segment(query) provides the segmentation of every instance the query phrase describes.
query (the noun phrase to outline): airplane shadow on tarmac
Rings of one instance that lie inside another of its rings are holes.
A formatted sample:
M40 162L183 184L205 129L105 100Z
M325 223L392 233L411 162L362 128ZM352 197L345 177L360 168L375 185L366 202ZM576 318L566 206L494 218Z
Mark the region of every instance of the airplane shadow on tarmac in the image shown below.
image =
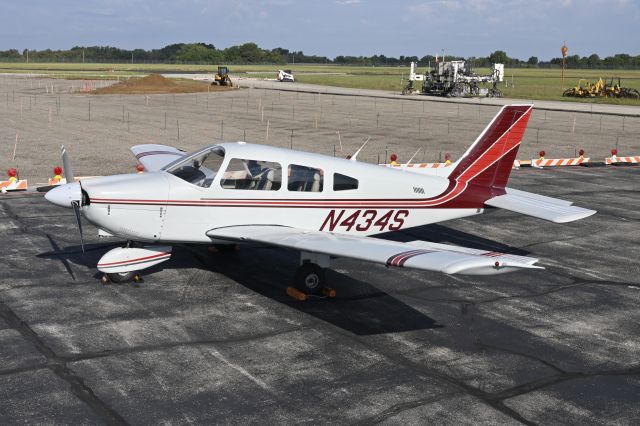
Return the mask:
M250 290L283 304L358 335L369 335L428 329L435 329L444 327L435 320L385 292L365 282L330 269L326 271L328 285L337 291L336 299L311 299L302 302L291 299L286 292L298 263L298 252L291 250L271 247L248 245L235 252L210 253L205 245L175 244L170 261L142 271L142 275L148 280L153 279L153 275L163 269L182 269L198 267L222 274ZM527 253L487 239L478 237L438 225L429 225L388 235L389 239L404 241L420 239L437 242L446 242L489 250L499 250L517 254ZM86 244L84 254L79 246L68 246L61 250L51 238L52 251L39 254L39 258L56 258L63 262L67 271L73 276L73 269L68 262L94 270L99 259L105 252L122 243L96 244ZM99 279L102 273L95 273L94 278Z
M328 285L336 290L338 296L334 299L324 298L312 298L302 302L291 299L285 292L298 265L299 256L297 251L268 247L247 245L236 252L211 254L202 246L184 246L185 250L180 250L176 259L178 264L185 260L192 268L194 259L190 256L193 251L199 251L198 258L208 269L222 274L250 290L275 301L334 325L357 335L372 335L424 329L434 329L443 327L430 317L369 284L330 269L326 271ZM187 259L179 259L185 255ZM174 250L184 247L177 246Z

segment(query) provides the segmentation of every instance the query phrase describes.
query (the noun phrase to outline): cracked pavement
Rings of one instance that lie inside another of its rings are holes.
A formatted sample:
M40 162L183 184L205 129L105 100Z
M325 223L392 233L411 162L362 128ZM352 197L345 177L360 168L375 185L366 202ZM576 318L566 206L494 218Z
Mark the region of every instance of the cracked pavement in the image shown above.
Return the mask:
M487 277L461 277L379 266L337 258L327 276L339 296L334 300L295 302L284 293L297 261L295 252L260 246L244 246L239 252L211 254L202 246L178 245L171 260L147 272L143 283L103 286L94 267L99 256L120 242L98 238L95 228L85 223L87 254L80 250L72 212L50 207L39 194L13 194L0 198L0 251L3 261L0 279L0 420L3 424L26 423L182 424L187 423L444 424L637 424L640 420L640 313L640 285L637 249L640 196L637 167L548 170L523 169L512 174L512 187L571 200L600 213L572 224L557 225L494 209L481 216L407 230L389 237L401 240L421 239L535 255L547 269Z

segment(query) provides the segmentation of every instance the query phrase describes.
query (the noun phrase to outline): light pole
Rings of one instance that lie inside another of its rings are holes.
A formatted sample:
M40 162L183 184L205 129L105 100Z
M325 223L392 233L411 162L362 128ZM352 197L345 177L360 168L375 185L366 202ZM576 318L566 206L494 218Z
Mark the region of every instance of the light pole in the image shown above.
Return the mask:
M564 43L563 41L563 46L561 47L562 59L561 80L561 89L564 93L564 72L566 64L566 58L568 50L568 48L565 41Z

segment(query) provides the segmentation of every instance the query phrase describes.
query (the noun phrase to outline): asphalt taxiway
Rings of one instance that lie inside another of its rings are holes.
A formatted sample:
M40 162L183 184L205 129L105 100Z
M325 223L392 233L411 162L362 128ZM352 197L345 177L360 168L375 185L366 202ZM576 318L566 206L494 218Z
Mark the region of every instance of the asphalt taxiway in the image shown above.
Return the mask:
M539 257L544 270L485 277L448 276L337 259L327 277L337 292L337 299L296 302L284 293L298 261L294 251L248 245L235 253L210 253L205 246L177 245L171 260L145 272L143 284L102 285L94 265L102 254L122 241L100 240L95 228L85 222L86 253L82 253L73 212L48 205L41 195L28 193L0 195L0 423L149 424L221 423L236 424L640 424L640 274L638 241L640 237L640 167L605 167L552 170L521 169L512 173L512 187L575 201L576 205L599 210L596 215L574 223L559 225L496 209L481 216L407 230L389 237L406 241L422 239Z

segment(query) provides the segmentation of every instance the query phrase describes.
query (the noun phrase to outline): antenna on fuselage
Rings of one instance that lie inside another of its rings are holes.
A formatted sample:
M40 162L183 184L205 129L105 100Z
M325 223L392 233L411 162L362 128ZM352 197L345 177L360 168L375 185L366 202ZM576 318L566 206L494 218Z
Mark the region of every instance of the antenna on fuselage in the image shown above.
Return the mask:
M410 158L402 167L403 169L407 167L411 162L415 156L419 153L422 148L421 146Z
M371 138L372 137L368 137L360 148L349 158L351 162L352 161L357 161L357 156L366 145Z

